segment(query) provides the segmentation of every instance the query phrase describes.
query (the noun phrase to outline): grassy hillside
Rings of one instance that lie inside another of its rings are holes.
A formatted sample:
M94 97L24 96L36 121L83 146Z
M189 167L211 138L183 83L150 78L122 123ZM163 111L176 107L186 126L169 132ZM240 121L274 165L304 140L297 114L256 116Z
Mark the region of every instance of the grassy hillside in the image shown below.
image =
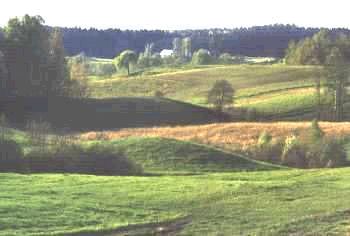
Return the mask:
M199 172L222 172L243 171L279 169L279 167L263 163L253 161L240 156L218 150L208 146L195 144L193 143L161 138L129 138L125 139L119 139L108 143L108 145L112 145L115 149L124 151L128 158L143 166L145 171L162 171Z
M204 106L208 106L206 99L207 92L212 86L216 80L225 79L229 81L236 90L236 105L242 107L252 107L251 103L248 99L259 99L259 106L253 107L268 112L283 112L313 106L315 103L312 90L306 89L314 86L316 78L320 76L321 69L319 67L305 66L263 65L236 65L232 66L213 66L202 68L187 69L170 72L163 71L154 75L146 75L127 78L118 76L106 79L96 80L91 80L92 96L97 97L130 96L152 96L156 90L164 93L166 97ZM293 100L292 104L289 100ZM271 106L276 107L272 109Z
M294 170L247 173L215 174L192 176L111 177L103 177L72 175L28 175L0 174L1 189L0 194L0 235L67 235L74 232L83 234L112 231L122 226L159 222L188 216L188 224L183 225L184 229L178 228L176 235L215 235L219 232L224 235L346 235L349 229L349 220L350 169L303 171ZM155 227L145 226L141 235L154 234ZM129 228L124 228L124 235L129 232Z

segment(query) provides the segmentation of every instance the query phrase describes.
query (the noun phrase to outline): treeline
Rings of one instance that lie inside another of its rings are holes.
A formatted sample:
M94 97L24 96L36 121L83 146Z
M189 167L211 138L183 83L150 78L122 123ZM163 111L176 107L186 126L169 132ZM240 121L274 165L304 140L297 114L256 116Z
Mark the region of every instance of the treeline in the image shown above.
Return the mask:
M333 90L334 113L337 121L342 121L344 118L344 106L347 101L348 94L347 89L349 85L350 69L349 70L350 60L350 36L342 32L336 32L323 29L311 37L308 37L302 40L297 43L293 41L290 43L286 53L285 60L286 64L299 65L318 65L324 68L324 74L320 74L316 81L318 116L318 120L322 111L322 106L321 102L322 90L327 91L321 88L323 86L328 89Z
M286 54L285 59L287 64L302 65L326 65L331 64L334 59L334 54L340 54L336 56L341 56L343 61L350 62L350 36L342 32L335 33L329 30L322 29L317 33L311 37L308 37L298 42L292 41L289 44Z
M126 30L124 31L117 29L98 30L93 28L89 29L73 28L60 28L64 36L64 46L68 55L76 55L82 52L91 57L113 58L118 54L127 49L133 50L139 53L143 51L146 44L154 43L154 50L160 52L162 49L171 48L174 38L184 38L189 37L192 41L192 50L196 51L201 48L207 49L214 52L214 54L220 54L225 52L237 55L269 57L283 57L286 49L291 40L298 41L307 37L311 36L319 31L319 28L308 28L298 27L294 25L270 25L258 27L229 29L191 30L174 31L150 30ZM342 32L348 34L350 33L349 29L333 29L332 32Z
M44 24L44 20L39 16L33 16L25 15L24 17L10 19L0 38L0 82L1 86L0 90L2 98L8 95L12 95L28 97L71 96L78 96L82 93L81 89L84 82L85 75L84 69L78 64L67 65L66 55L63 43L63 33L58 29L53 29L49 30Z
M236 55L242 55L256 57L283 57L290 41L297 42L307 37L310 37L322 29L316 28L310 28L298 27L294 25L277 25L260 26L247 28L223 29L187 30L176 31L154 30L129 30L111 29L101 30L92 28L88 29L74 28L58 28L63 34L63 42L67 55L72 56L83 52L89 57L113 58L118 54L127 49L133 50L139 53L143 51L146 44L154 43L154 50L159 52L163 49L172 48L174 38L190 38L192 42L192 50L195 51L202 48L207 49L219 55L225 52ZM348 29L339 28L329 30L334 34L341 32L346 34L350 34ZM55 28L48 27L49 32ZM2 33L0 28L0 39Z

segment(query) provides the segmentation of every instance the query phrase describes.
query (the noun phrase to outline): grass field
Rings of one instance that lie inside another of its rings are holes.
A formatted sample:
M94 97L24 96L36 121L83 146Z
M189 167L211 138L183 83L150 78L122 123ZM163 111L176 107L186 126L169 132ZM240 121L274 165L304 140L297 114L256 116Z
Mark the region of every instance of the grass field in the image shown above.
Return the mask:
M148 136L145 131L152 131L149 136L162 134L179 135L181 140L185 134L208 132L219 135L224 129L227 133L242 135L236 140L241 140L245 134L252 134L246 139L254 139L263 129L275 135L285 135L305 129L311 125L306 123L240 123L168 128L138 129L129 129L121 130L117 140L81 140L82 144L87 146L97 143L113 146L117 150L123 150L128 157L144 167L145 176L112 177L64 174L41 174L23 175L1 173L0 178L1 187L0 196L0 235L155 235L163 230L174 235L260 235L345 235L350 231L349 217L350 169L294 170L254 161L209 146L169 139L136 137L124 138L128 136ZM329 135L343 135L350 132L348 123L320 123L321 127ZM12 130L11 135L25 147L30 143L25 133ZM94 133L89 133L82 136L93 138ZM225 138L216 137L218 141Z
M315 105L314 94L310 88L315 85L315 79L320 76L321 70L319 67L304 66L288 66L276 64L277 65L245 65L223 66L210 66L202 68L197 68L169 71L165 70L155 71L154 76L151 72L145 75L127 78L118 76L105 79L92 79L90 83L92 91L92 96L97 98L120 96L152 96L157 91L161 91L165 96L173 99L204 106L208 106L206 99L207 93L216 80L225 79L229 81L236 90L236 97L235 102L237 106L249 108L253 107L259 110L272 113L279 112L283 112L311 106ZM256 104L252 106L249 100L257 100L261 100L260 104ZM287 106L291 104L292 102L293 106Z
M349 230L349 220L350 169L301 171L296 170L221 174L223 173L188 176L174 176L168 175L144 177L105 177L70 175L30 175L0 174L1 187L0 200L0 235L67 235L72 232L82 234L112 231L122 226L159 222L188 216L189 221L177 235L255 235L345 235ZM155 229L147 226L141 235L151 234Z

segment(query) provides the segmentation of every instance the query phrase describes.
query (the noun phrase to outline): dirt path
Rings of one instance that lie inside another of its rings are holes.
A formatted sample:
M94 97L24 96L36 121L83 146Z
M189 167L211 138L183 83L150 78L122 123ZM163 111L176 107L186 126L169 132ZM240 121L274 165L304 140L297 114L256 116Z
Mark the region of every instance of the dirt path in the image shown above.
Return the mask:
M153 236L174 236L183 230L186 226L192 222L192 220L190 216L186 217L180 218L170 221L157 223L153 223L137 225L133 225L117 228L119 229L109 231L99 232L88 232L73 234L68 235L70 236L127 236L148 236L146 235Z

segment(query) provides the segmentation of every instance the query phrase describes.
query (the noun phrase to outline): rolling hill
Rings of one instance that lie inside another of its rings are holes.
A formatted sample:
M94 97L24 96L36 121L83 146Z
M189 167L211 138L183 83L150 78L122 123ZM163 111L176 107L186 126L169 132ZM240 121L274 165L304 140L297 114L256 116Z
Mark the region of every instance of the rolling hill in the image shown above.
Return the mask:
M143 167L146 172L170 172L222 172L245 171L270 170L279 169L282 167L254 161L238 155L225 152L208 146L170 139L158 138L135 138L118 139L108 143L108 145L114 147L115 149L124 151L127 157Z
M228 80L236 91L235 100L235 106L245 108L254 108L262 112L271 113L278 113L291 111L299 109L309 108L315 105L315 93L312 88L315 84L315 79L319 77L322 72L321 67L303 66L288 66L275 64L277 65L244 65L222 66L207 66L189 69L190 68L168 71L163 69L150 71L146 74L128 78L118 76L109 78L92 79L90 83L93 97L138 96L152 96L156 91L160 91L167 97L173 99L203 106L208 106L206 96L208 91L216 80L223 79Z

